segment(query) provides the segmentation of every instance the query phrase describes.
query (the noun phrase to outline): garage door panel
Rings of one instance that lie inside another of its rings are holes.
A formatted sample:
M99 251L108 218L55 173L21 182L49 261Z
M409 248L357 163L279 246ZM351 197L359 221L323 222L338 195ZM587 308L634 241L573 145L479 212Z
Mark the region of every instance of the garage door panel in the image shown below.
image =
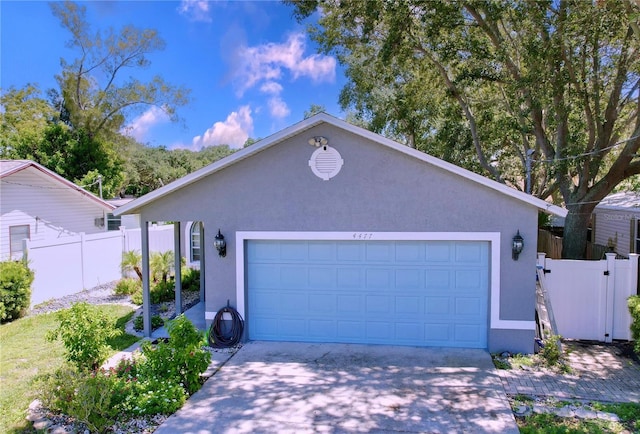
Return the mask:
M280 287L280 270L277 265L259 264L255 264L252 268L252 272L248 277L248 286L254 288L276 288Z
M366 297L366 314L371 315L387 314L393 311L393 304L392 297L388 296L381 295L379 296L371 295Z
M309 329L309 336L313 339L317 341L323 341L321 340L329 341L334 338L337 334L337 325L335 321L331 320L314 319L310 319L308 323Z
M455 299L455 316L471 316L476 317L481 314L483 306L481 299L477 298L465 298L459 297Z
M485 250L482 246L476 243L466 242L459 242L455 244L455 256L456 262L463 262L473 264L484 265L485 256L484 254Z
M363 270L360 268L353 268L337 268L337 287L341 289L356 288L360 288L362 284L363 274Z
M336 262L336 248L335 243L331 242L317 242L308 245L308 257L310 261L319 262Z
M366 327L366 334L367 340L381 342L379 341L393 342L395 339L395 330L394 323L390 322L381 321L377 322L367 322Z
M277 262L281 261L280 248L279 244L275 244L268 241L252 241L247 247L247 258L249 262L256 261Z
M395 297L395 313L401 316L412 315L417 315L421 313L420 304L421 297L416 296L403 296L399 297Z
M450 262L452 258L452 246L450 242L444 241L433 241L435 242L430 242L425 246L426 250L426 256L425 258L426 262Z
M418 290L424 288L425 284L425 275L424 270L420 269L396 269L395 272L395 289L398 290Z
M424 243L416 242L397 242L395 252L395 259L397 263L413 264L421 264L425 262L425 248Z
M453 342L452 329L452 325L444 323L425 323L425 340L429 345L444 346L448 346L444 344L447 344Z
M309 288L334 289L336 286L336 272L335 268L331 267L308 267L308 280Z
M367 262L372 263L387 263L392 262L393 258L393 252L392 245L387 242L368 242L364 244L365 250L365 258Z
M468 270L457 270L455 273L455 290L472 291L484 291L484 283L486 279L486 273L482 270L466 269Z
M344 314L363 313L364 309L363 296L359 295L338 295L337 313Z
M478 327L474 325L456 324L455 327L455 341L462 344L467 343L471 344L477 341L480 337L479 335L480 331Z
M366 275L366 288L378 288L389 289L391 284L391 277L392 273L391 270L385 269L367 268L365 273Z
M436 290L440 289L449 290L451 283L451 271L443 269L426 269L425 272L425 285L428 290Z
M308 269L304 266L280 266L282 267L273 266L274 275L276 273L276 269L279 268L279 285L274 287L287 288L293 288L306 287L308 279ZM270 283L270 287L273 287L273 280L274 276L271 276L269 281Z
M359 321L337 320L337 338L341 339L342 343L346 340L351 341L351 340L360 339L364 336L365 329L365 325L363 321Z
M365 343L486 348L488 316L488 242L414 241L391 242L353 241L336 242L296 241L261 241L256 245L251 240L247 244L247 271L248 327L250 339L325 342Z
M329 294L315 293L310 295L309 300L309 304L312 310L319 313L324 314L335 314L337 311L337 296L334 294Z
M342 262L362 262L364 259L364 250L361 244L355 243L340 243L336 246L337 256L337 261Z
M404 343L411 344L418 341L422 341L424 336L422 328L422 323L418 322L410 323L402 322L404 323L395 323L395 340L399 342Z
M449 317L452 312L451 306L452 302L451 298L447 296L436 297L430 296L432 297L425 297L425 311L426 315L430 318L439 317L437 316L445 317Z

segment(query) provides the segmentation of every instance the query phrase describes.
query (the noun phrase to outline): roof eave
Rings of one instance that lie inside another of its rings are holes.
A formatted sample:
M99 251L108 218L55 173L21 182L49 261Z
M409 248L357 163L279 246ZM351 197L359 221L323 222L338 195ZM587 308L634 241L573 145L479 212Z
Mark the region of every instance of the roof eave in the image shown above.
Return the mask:
M566 217L568 211L565 209L509 187L467 170L386 138L360 127L352 125L344 121L324 113L320 113L291 126L233 154L139 198L117 209L114 215L133 214L139 213L143 207L165 194L175 191L231 165L241 160L264 150L290 137L322 123L326 123L345 130L377 143L381 144L458 175L531 205L542 211L561 217Z

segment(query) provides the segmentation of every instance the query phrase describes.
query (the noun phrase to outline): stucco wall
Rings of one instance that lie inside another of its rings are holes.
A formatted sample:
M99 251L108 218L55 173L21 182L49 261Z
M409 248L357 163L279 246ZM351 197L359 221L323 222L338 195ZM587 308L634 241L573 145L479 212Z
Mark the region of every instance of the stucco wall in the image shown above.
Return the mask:
M142 213L142 220L202 220L205 226L206 272L206 310L214 312L226 305L228 299L235 306L236 283L235 254L238 246L234 245L236 231L338 231L385 232L501 232L501 274L500 319L530 321L534 320L537 209L486 187L420 161L414 158L329 125L323 124L254 155L146 206ZM324 181L315 176L307 163L315 148L307 143L309 138L318 135L326 137L330 146L338 150L345 162L340 174L328 181ZM212 245L213 238L219 227L228 241L227 258L219 258ZM525 241L525 248L518 261L511 259L511 241L518 228ZM533 331L527 331L528 339L516 339L522 344L509 344L509 350L528 351L533 350ZM502 349L491 334L488 341L494 349Z

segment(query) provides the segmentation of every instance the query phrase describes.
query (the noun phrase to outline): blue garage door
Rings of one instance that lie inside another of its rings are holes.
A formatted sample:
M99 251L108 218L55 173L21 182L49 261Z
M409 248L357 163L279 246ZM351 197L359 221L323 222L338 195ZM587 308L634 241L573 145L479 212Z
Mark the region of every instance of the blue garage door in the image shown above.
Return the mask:
M487 347L489 242L469 241L265 241L253 240L247 242L247 298L249 339L256 340L353 343L482 348Z

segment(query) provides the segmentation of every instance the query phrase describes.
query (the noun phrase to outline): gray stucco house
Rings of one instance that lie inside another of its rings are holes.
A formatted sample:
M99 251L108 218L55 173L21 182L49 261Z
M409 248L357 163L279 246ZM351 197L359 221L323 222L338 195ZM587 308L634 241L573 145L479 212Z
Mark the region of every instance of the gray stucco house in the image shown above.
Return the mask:
M205 315L208 322L229 302L246 319L245 339L485 348L491 351L533 352L538 210L564 217L567 211L323 113L307 119L117 209L116 214L140 213L143 235L149 221L177 221L175 233L179 238L180 222L199 221L203 223L201 269L204 274ZM221 257L213 246L218 230L226 238L226 256ZM525 244L516 260L511 248L518 232ZM148 303L148 281L144 297ZM148 308L145 323L149 332Z

